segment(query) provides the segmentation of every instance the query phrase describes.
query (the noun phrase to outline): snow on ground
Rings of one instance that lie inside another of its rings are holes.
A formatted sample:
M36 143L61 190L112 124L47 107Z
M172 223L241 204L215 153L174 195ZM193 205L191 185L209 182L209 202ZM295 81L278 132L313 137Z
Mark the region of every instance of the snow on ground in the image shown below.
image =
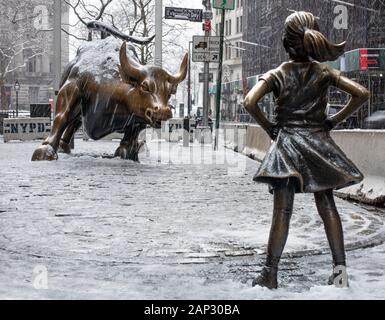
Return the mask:
M325 285L331 270L331 260L325 235L311 195L297 195L291 230L280 273L281 290L271 291L261 288L251 288L251 281L258 273L262 265L271 218L272 200L266 186L253 183L251 179L259 164L229 150L221 149L219 153L213 153L210 146L184 148L179 144L151 141L140 157L141 164L110 158L120 142L114 141L85 142L77 139L73 155L60 155L57 162L30 162L31 154L40 142L0 144L0 298L73 299L77 298L94 299L296 299L383 299L385 295L385 277L384 214L373 209L361 207L341 200L336 200L343 220L348 251L350 289L339 289ZM36 282L47 271L47 287Z

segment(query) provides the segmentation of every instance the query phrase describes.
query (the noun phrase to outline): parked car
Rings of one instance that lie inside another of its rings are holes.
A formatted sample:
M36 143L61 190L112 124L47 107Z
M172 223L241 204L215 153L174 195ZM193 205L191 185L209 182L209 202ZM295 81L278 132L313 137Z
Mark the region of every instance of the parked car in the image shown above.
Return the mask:
M385 110L381 110L374 113L369 117L364 120L364 127L367 129L385 129Z

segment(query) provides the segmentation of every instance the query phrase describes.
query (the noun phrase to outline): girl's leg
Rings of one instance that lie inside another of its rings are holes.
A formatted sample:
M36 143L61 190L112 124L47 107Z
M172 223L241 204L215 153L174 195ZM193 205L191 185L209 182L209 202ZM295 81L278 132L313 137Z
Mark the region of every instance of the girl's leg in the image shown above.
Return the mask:
M270 288L270 289L277 288L277 277L278 265L287 240L289 229L289 225L293 209L293 205L295 192L295 187L293 183L289 182L287 186L281 187L274 191L274 205L273 218L270 233L268 245L266 262L261 274L258 278L253 281L253 286L259 285Z
M326 233L333 257L333 261L335 265L340 265L345 266L346 262L343 231L340 217L337 211L332 190L328 190L321 192L315 193L315 199L318 212L321 217L323 221Z
M324 223L326 233L333 258L334 268L332 276L329 279L329 285L335 284L340 287L344 287L348 286L348 282L346 272L346 258L345 254L343 230L340 217L336 208L332 190L327 190L327 191L315 193L315 199L318 211Z

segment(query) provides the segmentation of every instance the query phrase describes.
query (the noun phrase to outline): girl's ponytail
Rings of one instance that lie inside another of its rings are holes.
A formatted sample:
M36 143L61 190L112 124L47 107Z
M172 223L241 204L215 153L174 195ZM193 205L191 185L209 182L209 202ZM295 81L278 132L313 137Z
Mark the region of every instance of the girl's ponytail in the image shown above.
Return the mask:
M300 11L292 14L286 19L285 26L285 31L283 39L286 50L293 59L303 59L309 57L320 62L331 61L335 60L344 53L346 42L339 44L331 43L319 30L318 24L312 13Z
M304 48L307 54L312 58L320 62L331 61L335 60L344 53L346 42L340 44L336 44L332 43L320 32L313 29L306 29L304 36L303 42L304 44Z

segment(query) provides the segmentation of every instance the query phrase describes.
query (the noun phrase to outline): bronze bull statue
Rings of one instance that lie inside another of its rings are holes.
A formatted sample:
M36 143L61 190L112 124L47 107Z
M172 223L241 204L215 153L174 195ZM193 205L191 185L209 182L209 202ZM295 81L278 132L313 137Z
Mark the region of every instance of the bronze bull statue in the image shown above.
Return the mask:
M188 54L185 55L180 67L179 73L172 75L160 67L141 65L133 45L125 41L144 44L149 43L154 38L135 38L121 34L116 30L103 25L103 31L108 31L116 37L108 37L104 39L88 42L79 48L76 58L65 68L62 78L56 104L56 114L50 135L34 153L31 161L52 160L58 160L57 149L70 154L70 142L77 130L83 125L84 130L91 139L98 140L114 132L124 133L124 137L115 153L116 157L138 161L138 153L142 143L137 140L140 133L148 125L159 128L161 123L173 117L169 102L171 95L176 94L177 86L186 78L188 65Z

